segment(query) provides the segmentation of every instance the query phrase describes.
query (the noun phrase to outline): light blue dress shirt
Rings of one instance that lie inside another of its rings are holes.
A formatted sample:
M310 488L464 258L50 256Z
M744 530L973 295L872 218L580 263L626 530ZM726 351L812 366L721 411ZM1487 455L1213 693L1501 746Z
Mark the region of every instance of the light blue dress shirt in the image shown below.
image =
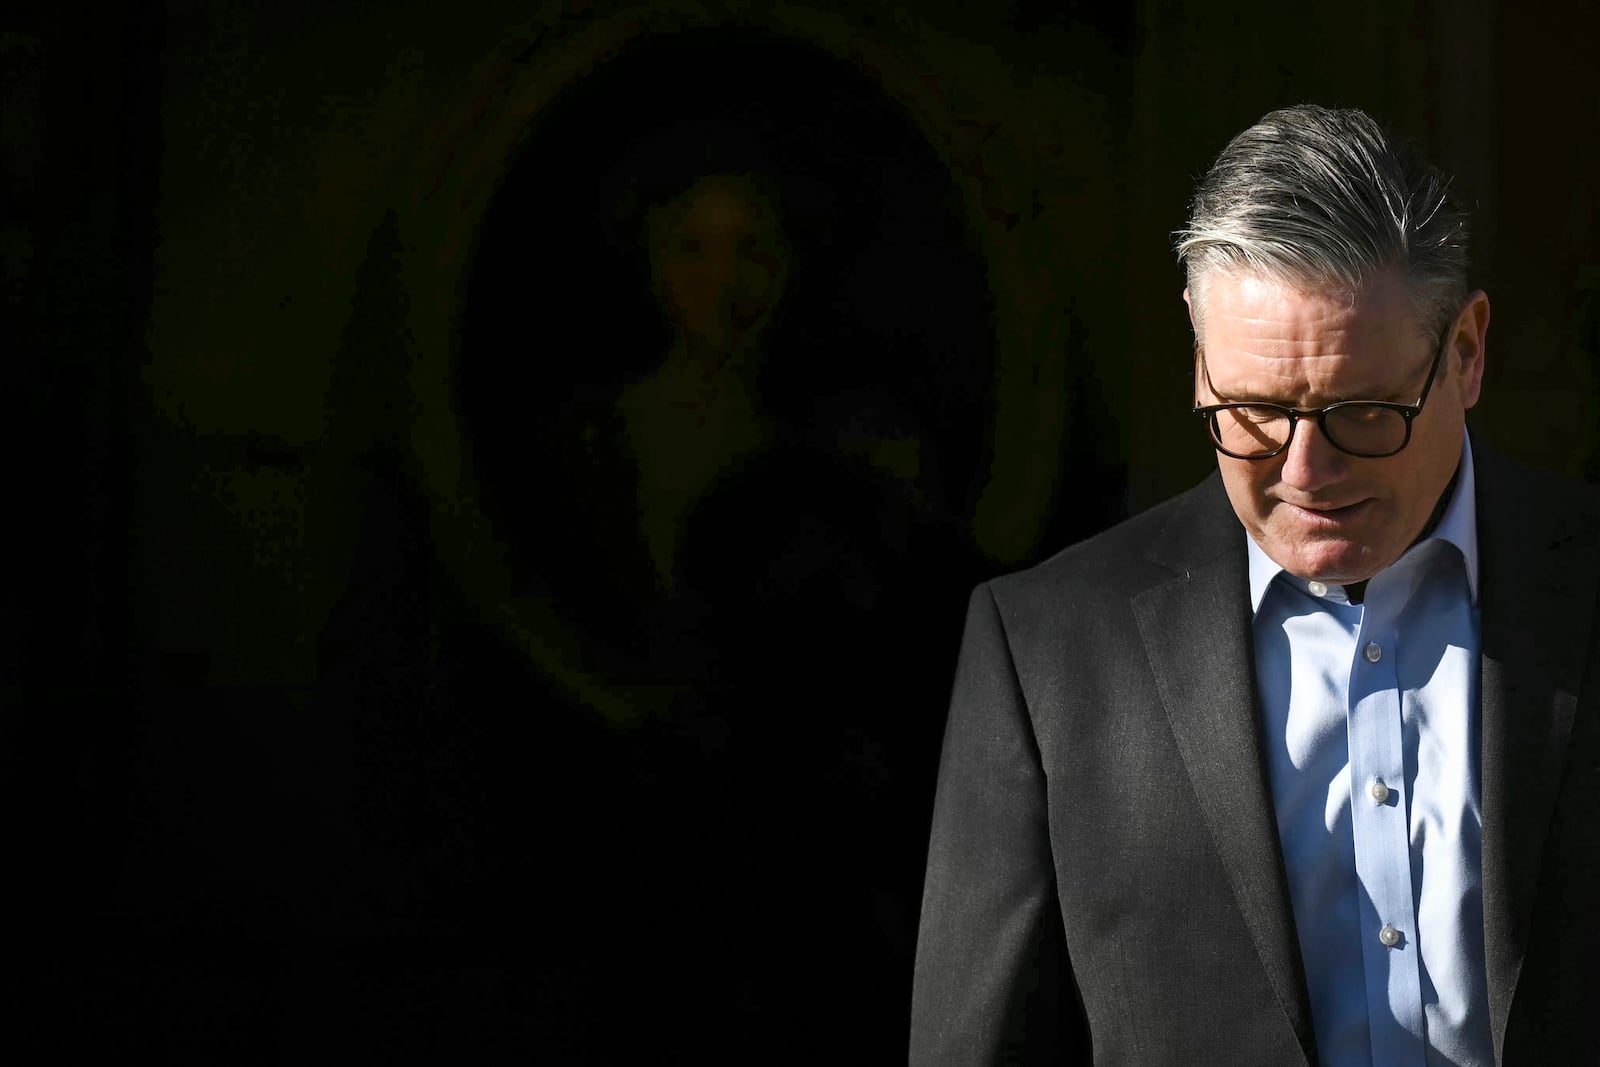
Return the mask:
M1454 494L1434 532L1369 582L1362 604L1350 604L1342 586L1296 580L1248 539L1257 681L1262 702L1267 767L1322 1067L1493 1065L1482 921L1480 828L1478 560L1471 447L1465 441Z

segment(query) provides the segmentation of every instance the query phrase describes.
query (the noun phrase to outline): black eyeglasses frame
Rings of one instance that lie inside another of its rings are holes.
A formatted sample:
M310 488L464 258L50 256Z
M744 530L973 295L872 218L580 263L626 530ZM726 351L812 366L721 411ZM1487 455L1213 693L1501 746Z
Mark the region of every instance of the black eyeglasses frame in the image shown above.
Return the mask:
M1420 397L1414 406L1382 401L1342 401L1317 409L1300 409L1264 402L1238 402L1194 407L1191 412L1205 420L1207 435L1216 450L1233 458L1245 460L1265 460L1278 456L1292 444L1296 425L1301 420L1315 420L1326 441L1337 450L1359 458L1386 458L1397 454L1406 448L1411 438L1413 421L1422 411L1447 347L1451 331L1448 325L1441 337ZM1326 421L1329 413L1356 406L1394 411L1401 415L1405 424L1405 435L1398 447L1389 452L1375 453L1356 452L1342 446L1328 433ZM1269 452L1242 455L1225 448L1220 441L1217 414L1223 411L1240 408L1265 409L1280 413L1290 420L1289 432L1283 444ZM1208 391L1216 392L1211 385L1203 351L1196 352Z

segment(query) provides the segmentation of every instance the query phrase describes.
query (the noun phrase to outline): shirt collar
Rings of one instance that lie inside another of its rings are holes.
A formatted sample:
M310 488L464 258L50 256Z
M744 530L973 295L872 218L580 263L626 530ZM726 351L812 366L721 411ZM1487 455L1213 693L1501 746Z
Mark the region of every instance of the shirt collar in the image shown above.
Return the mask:
M1441 541L1454 545L1459 551L1464 562L1471 601L1476 606L1478 598L1479 569L1475 501L1475 476L1470 441L1464 433L1459 472L1451 498L1439 522L1430 536L1407 550L1407 555L1429 541ZM1246 536L1252 612L1258 611L1267 589L1283 568L1271 559L1247 532Z

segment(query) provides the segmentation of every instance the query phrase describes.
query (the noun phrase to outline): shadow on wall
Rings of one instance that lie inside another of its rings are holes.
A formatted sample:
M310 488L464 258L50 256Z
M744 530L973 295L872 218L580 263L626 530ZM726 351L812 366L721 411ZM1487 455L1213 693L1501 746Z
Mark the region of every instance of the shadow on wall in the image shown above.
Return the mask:
M859 71L804 44L746 32L706 32L643 42L558 100L530 131L484 218L466 293L455 398L483 510L509 551L517 594L547 599L578 637L586 671L631 694L645 725L593 745L591 763L568 764L573 794L604 798L578 812L585 904L625 930L629 956L693 962L691 983L676 989L668 974L628 998L660 999L687 1049L801 1028L821 979L834 991L837 1027L889 1057L903 1045L903 1010L885 997L907 993L931 786L964 592L982 570L965 528L986 468L995 349L986 279L953 184L909 117ZM553 720L585 719L581 698L547 684L528 711ZM522 747L525 711L490 725L501 752ZM599 1006L613 978L585 972ZM648 921L629 911L640 897L655 902ZM713 1024L694 1008L705 1000L721 1006Z
M953 181L908 116L861 71L810 46L753 31L706 31L646 39L555 99L528 132L484 216L472 254L451 386L478 502L509 557L512 595L544 602L588 676L638 704L639 719L620 730L570 685L540 668L442 560L447 535L400 432L361 424L407 405L394 368L407 306L395 216L374 235L341 351L333 399L341 434L377 443L361 457L367 487L345 595L317 639L317 682L286 714L275 692L194 690L173 726L172 765L155 773L227 802L181 818L186 847L149 865L174 927L194 936L172 967L219 980L158 987L138 1009L225 1060L241 1049L347 1048L433 1062L507 1054L549 1062L714 1062L753 1048L764 1062L887 1061L903 1055L928 813L966 591L990 569L970 541L969 520L989 471L996 354L989 282ZM1074 509L1090 529L1114 518L1114 490ZM273 748L224 734L234 722L273 722Z

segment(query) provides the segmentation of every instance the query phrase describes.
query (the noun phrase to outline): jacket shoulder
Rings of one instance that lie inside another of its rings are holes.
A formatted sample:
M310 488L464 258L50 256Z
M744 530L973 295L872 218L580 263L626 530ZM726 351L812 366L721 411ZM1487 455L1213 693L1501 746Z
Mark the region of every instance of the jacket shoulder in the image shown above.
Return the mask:
M1151 585L1166 581L1193 565L1224 552L1243 550L1243 531L1228 502L1219 477L1215 473L1193 488L1080 542L1067 547L1035 565L991 580L987 585L1003 609L1019 609L1033 603L1061 604L1063 595L1077 601L1105 596L1126 598Z

